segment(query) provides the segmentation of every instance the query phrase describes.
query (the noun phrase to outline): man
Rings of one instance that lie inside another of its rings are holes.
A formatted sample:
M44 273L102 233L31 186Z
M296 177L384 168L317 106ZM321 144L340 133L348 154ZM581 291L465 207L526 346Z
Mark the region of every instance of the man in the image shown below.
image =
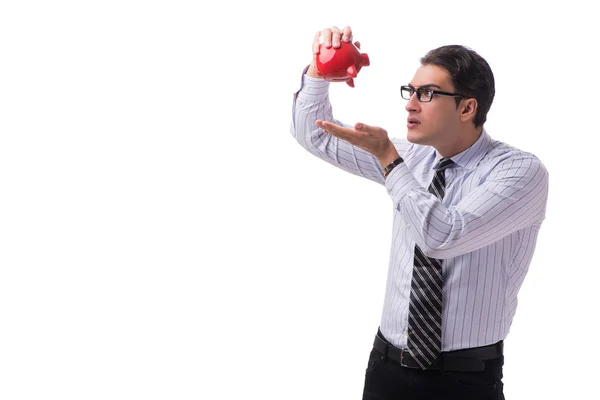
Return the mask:
M503 359L502 345L515 314L518 291L524 279L533 254L538 232L545 215L549 176L541 162L533 155L492 139L483 127L495 93L493 74L487 62L475 52L463 46L444 46L426 53L411 82L401 88L401 96L407 100L407 140L390 140L385 129L360 123L350 127L334 119L328 97L329 83L317 76L315 60L321 39L325 46L338 48L341 41L352 41L352 29L334 27L317 32L313 44L313 61L305 71L302 87L294 96L292 133L298 142L311 153L342 169L385 185L394 209L392 247L382 319L369 360L365 380L363 399L503 399L502 369Z

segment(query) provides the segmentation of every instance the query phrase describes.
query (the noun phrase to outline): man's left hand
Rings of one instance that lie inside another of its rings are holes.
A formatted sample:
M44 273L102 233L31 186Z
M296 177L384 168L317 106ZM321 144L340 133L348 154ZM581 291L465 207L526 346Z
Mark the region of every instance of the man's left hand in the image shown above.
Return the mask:
M326 133L330 134L348 142L374 155L378 160L383 168L399 157L399 155L390 139L385 129L360 123L355 124L354 129L346 128L336 124L327 121L317 120L315 124Z

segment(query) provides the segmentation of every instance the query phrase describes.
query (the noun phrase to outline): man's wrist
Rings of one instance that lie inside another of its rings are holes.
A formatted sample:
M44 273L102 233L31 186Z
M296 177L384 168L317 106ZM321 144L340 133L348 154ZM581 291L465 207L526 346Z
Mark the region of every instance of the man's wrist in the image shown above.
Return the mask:
M316 66L314 60L313 60L306 72L306 75L312 78L313 78L317 79L322 78L318 75Z
M387 177L396 166L404 162L403 158L399 156L397 158L388 164L386 166L383 170L383 173L384 177Z
M390 163L395 160L400 156L395 147L391 141L387 141L389 142L386 145L386 149L383 154L382 154L377 157L380 164L382 168L384 168Z

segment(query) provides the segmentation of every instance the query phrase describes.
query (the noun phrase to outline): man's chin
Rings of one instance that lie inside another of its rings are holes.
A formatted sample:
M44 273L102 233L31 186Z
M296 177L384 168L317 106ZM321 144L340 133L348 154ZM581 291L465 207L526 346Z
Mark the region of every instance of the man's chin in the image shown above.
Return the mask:
M415 144L426 145L428 144L425 137L421 134L410 128L407 132L407 140L410 142Z

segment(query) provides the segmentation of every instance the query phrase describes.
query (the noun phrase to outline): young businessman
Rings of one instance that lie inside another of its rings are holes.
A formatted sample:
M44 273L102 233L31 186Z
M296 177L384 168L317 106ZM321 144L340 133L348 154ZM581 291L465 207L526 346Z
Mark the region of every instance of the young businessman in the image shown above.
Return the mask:
M427 52L411 81L399 89L405 100L407 139L390 139L384 129L360 123L350 126L334 119L328 96L329 83L317 76L315 63L320 41L337 49L342 41L352 41L352 29L332 27L318 32L313 40L313 61L305 71L301 88L294 96L292 134L306 150L337 167L384 185L391 199L394 212L391 254L382 316L366 371L363 399L503 399L502 368L504 359L502 345L508 333L517 305L517 295L533 255L538 232L545 215L548 187L548 174L541 162L533 155L492 139L483 127L495 93L493 73L487 62L473 50L459 45L444 46Z

